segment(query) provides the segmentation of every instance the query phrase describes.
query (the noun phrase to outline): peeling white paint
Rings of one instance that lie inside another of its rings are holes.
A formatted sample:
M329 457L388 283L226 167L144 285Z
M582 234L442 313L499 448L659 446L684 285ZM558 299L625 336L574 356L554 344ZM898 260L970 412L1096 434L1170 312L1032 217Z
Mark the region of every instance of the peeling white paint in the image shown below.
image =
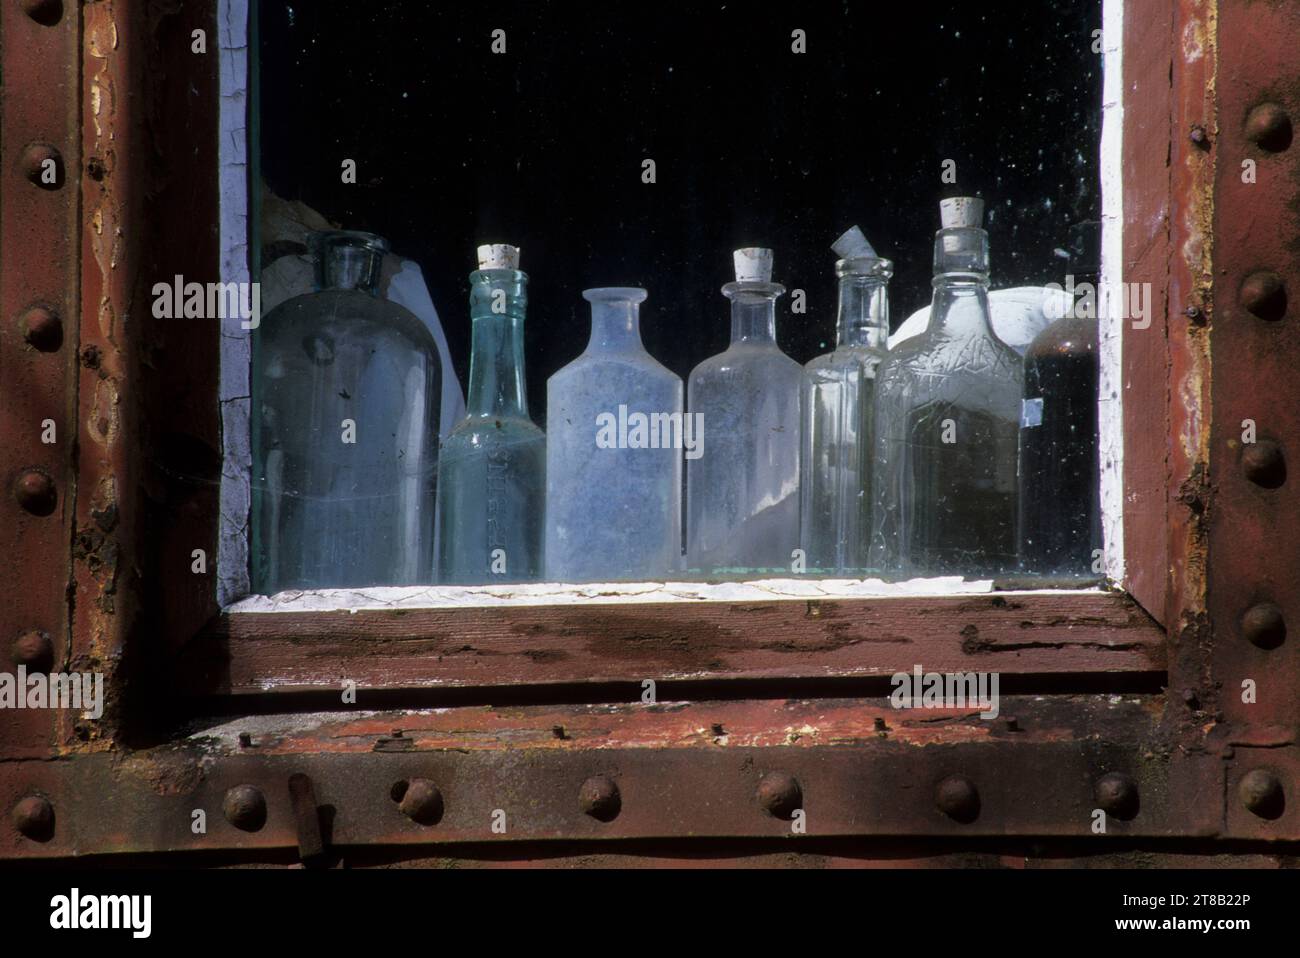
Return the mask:
M1113 582L1124 581L1124 545L1123 404L1122 357L1123 309L1118 316L1105 315L1100 322L1099 447L1101 462L1101 507L1103 530L1103 564L1105 575ZM1102 261L1101 288L1123 289L1123 167L1122 147L1123 101L1122 48L1123 0L1105 0L1103 11L1103 118L1101 144ZM1153 316L1147 334L1160 335L1160 327Z

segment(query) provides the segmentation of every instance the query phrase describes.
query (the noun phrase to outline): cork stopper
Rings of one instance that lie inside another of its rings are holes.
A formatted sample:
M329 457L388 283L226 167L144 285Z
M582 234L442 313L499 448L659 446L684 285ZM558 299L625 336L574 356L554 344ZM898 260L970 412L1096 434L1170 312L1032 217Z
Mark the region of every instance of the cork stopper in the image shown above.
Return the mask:
M854 225L844 232L832 245L832 249L842 260L863 259L877 259L878 256L858 226Z
M520 248L506 244L488 244L477 247L478 268L482 270L491 269L504 269L519 270Z
M955 197L940 201L941 225L943 229L966 227L981 227L983 220L984 204L983 200L975 197Z
M733 256L736 282L748 282L771 283L773 253L770 249L750 247L735 250Z

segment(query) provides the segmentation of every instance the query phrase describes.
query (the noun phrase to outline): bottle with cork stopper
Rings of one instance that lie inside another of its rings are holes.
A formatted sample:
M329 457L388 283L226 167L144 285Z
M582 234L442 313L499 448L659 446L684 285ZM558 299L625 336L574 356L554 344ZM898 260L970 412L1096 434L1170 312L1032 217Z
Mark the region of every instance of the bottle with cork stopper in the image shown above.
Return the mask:
M858 227L852 227L831 245L837 256L838 297L835 350L811 360L804 368L802 385L801 534L808 572L859 576L868 569L872 511L871 482L874 454L874 400L876 369L886 356L889 321L887 284L892 274L892 262L879 257Z
M800 365L779 350L775 336L775 303L785 288L772 281L772 250L747 246L733 252L735 280L721 289L731 302L731 342L726 350L702 362L689 374L687 411L702 425L702 442L697 458L687 460L687 566L690 571L708 576L764 571L789 573L799 541Z
M527 275L519 270L520 249L503 243L477 247L479 269L470 274L471 358L466 414L444 441L438 475L438 582L453 584L489 584L538 580L542 576L545 487L545 434L529 418L526 398L523 326L527 302Z
M896 576L952 575L989 576L1016 569L1018 492L1017 445L1023 378L1020 356L993 333L988 296L989 276L988 233L982 228L983 201L974 197L956 197L940 202L942 228L935 234L932 312L926 332L897 346L879 368L876 383L876 462L871 560L873 567Z

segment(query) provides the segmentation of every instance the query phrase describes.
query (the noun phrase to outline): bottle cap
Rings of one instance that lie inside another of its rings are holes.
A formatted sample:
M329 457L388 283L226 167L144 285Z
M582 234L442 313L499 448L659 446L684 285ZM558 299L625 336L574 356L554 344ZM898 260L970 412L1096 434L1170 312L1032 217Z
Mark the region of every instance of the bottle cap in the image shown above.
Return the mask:
M854 225L847 230L833 243L831 249L843 260L861 259L878 259L876 253L858 226Z
M964 227L982 227L984 204L982 199L974 197L955 197L940 201L941 225L944 229Z
M735 250L733 256L736 282L748 282L771 283L773 253L771 249L750 247Z
M488 244L477 247L478 268L482 270L489 269L508 269L515 270L519 269L520 248L506 244Z

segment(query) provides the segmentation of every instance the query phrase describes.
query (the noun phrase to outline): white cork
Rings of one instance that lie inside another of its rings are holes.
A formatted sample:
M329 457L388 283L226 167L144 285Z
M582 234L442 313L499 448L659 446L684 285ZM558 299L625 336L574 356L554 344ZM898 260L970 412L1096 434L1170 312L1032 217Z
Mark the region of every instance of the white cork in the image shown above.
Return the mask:
M752 247L734 250L733 259L736 282L750 282L771 283L773 251L769 249Z
M940 201L941 225L943 229L962 227L982 227L984 204L983 200L975 197L956 197Z
M478 246L477 251L479 269L512 269L517 270L519 266L520 256L520 248L506 244L490 244Z
M844 232L832 245L832 250L843 260L867 258L877 259L878 256L858 226L854 225Z

